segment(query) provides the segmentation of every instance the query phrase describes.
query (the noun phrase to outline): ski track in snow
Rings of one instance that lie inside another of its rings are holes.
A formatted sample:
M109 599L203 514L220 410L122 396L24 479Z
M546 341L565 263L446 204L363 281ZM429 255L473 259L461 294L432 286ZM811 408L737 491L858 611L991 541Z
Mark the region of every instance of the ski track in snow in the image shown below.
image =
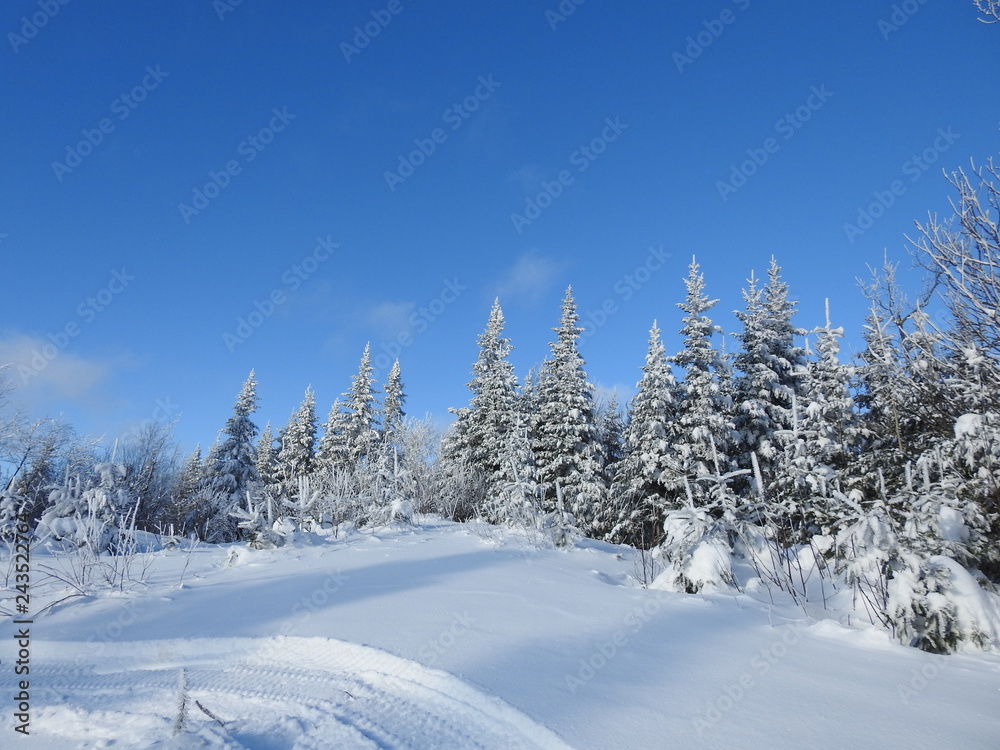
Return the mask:
M331 748L395 750L443 748L497 750L570 750L556 735L496 697L482 693L456 677L370 647L324 638L270 637L118 642L112 653L95 655L93 643L37 641L33 644L38 666L32 668L33 711L30 747L76 748L127 747L148 750L168 748L225 748L319 750ZM185 732L173 737L173 726L178 711L180 670L185 668L189 699ZM11 673L0 675L0 689L5 695L15 689ZM196 700L226 723L222 726L195 705Z

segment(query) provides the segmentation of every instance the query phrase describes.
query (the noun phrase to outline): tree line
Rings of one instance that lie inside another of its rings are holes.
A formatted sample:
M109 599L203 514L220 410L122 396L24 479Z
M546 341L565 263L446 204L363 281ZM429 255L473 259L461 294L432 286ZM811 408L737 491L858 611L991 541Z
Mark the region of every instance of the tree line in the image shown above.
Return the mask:
M251 371L216 444L181 461L166 425L154 424L100 454L63 423L14 417L0 426L0 446L12 471L0 501L0 530L28 517L42 537L113 552L126 528L197 537L209 542L247 541L256 546L280 546L290 535L323 527L404 522L423 512L533 530L562 545L582 536L634 546L649 564L649 581L683 591L746 584L741 566L802 604L848 591L855 605L906 643L942 652L1000 637L1000 611L989 594L1000 580L1000 392L999 180L992 164L950 176L957 195L953 220L919 222L911 245L929 279L926 290L908 301L889 262L861 286L868 302L863 351L854 362L841 357L842 330L827 319L807 332L795 322L796 305L775 259L761 280L752 274L745 285L734 354L727 351L703 273L693 258L679 307L681 350L667 354L658 321L653 321L635 395L623 409L614 401L598 403L578 345L583 332L571 288L567 290L546 360L519 380L498 299L490 311L468 385L472 396L442 437L428 422L406 418L404 386L398 360L379 388L367 346L349 387L319 427L312 388L278 434L252 421L258 405L256 377ZM931 317L930 305L943 303L947 316Z

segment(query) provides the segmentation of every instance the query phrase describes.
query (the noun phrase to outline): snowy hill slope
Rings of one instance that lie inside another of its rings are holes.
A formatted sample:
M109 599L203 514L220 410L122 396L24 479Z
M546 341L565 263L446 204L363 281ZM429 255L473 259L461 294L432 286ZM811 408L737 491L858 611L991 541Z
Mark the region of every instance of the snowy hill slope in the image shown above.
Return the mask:
M630 578L635 566L620 548L588 541L572 550L537 549L516 534L425 519L420 527L357 532L311 544L261 551L235 546L164 550L150 555L142 584L69 600L36 617L32 628L31 737L13 733L15 624L0 622L0 746L32 748L106 747L653 748L946 748L996 748L1000 733L1000 655L964 654L942 658L896 645L881 631L810 621L791 605L768 606L745 596L693 596L637 588ZM36 596L55 600L66 593L40 583L42 567L61 564L46 555L35 555ZM185 733L173 738L182 668L189 698Z

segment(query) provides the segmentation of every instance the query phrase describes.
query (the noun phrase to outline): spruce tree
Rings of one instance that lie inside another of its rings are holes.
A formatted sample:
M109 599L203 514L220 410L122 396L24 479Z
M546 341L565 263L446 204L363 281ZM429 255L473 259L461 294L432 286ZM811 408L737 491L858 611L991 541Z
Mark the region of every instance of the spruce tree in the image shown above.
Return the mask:
M745 469L752 465L750 454L755 452L766 481L773 476L775 464L782 449L777 433L790 430L793 426L792 401L802 397L802 381L807 365L804 349L795 343L795 337L806 333L792 324L796 303L788 299L788 285L781 279L781 270L773 257L768 270L768 281L763 290L758 290L753 276L744 294L746 309L735 313L743 324L743 331L736 336L741 343L741 350L733 362L741 374L735 381L736 399L735 424L741 440L739 463Z
M252 370L236 401L233 414L227 421L221 434L225 437L214 446L209 458L203 485L204 492L199 492L201 507L197 509L199 531L207 541L216 542L235 541L238 537L237 525L231 513L234 508L246 505L248 493L258 491L260 480L256 466L256 452L254 442L258 429L250 417L258 408L255 374Z
M596 419L592 385L588 382L583 359L576 344L583 330L577 325L579 319L571 286L564 297L559 326L555 328L556 340L550 343L551 355L543 365L537 385L538 417L534 435L533 446L544 510L550 513L558 510L557 483L570 512L581 529L590 531L594 513L603 499L606 489L603 478L605 463Z
M484 332L478 337L479 355L473 366L473 377L468 386L472 392L469 410L466 414L468 422L466 433L468 462L484 475L487 494L492 493L509 475L509 467L504 465L504 452L518 418L517 383L512 364L507 359L513 348L508 338L503 336L504 320L499 301L495 300Z
M343 395L345 416L343 423L343 434L347 449L347 457L350 464L354 466L369 458L378 444L378 408L373 370L371 362L370 344L366 344L359 366L358 374L353 378L351 389Z
M348 459L349 453L346 436L346 426L347 416L342 407L338 398L332 406L323 428L323 435L319 441L317 455L319 464L326 469L345 468L349 465Z
M648 548L658 543L661 535L663 514L671 493L663 481L670 473L670 434L676 419L677 401L677 385L664 349L659 328L654 321L650 334L647 354L635 395L630 404L628 425L625 431L624 455L616 472L612 490L617 500L618 517L608 537L612 541Z
M275 440L270 422L268 421L258 441L257 454L257 467L259 478L265 487L273 485L280 481L278 458L278 453L275 447Z
M298 478L310 475L315 469L315 443L316 437L315 396L311 386L306 389L303 401L281 433L281 445L278 455L279 474L287 492L290 493L297 483Z
M399 447L399 434L402 428L405 415L403 408L405 401L404 385L402 381L399 360L396 359L388 375L384 390L382 425L382 434L383 444L389 449Z
M669 361L683 371L677 403L675 420L669 429L670 458L664 482L671 496L670 502L675 508L685 504L689 493L697 506L711 505L710 489L698 478L723 475L735 468L736 433L733 425L731 371L727 357L713 345L712 336L722 335L722 329L706 315L718 303L706 295L704 277L696 260L692 258L686 283L686 300L677 306L685 313L682 323L683 348Z
M839 356L839 340L843 335L843 329L831 326L828 302L825 326L814 331L817 338L817 358L809 363L801 388L802 396L793 398L792 428L779 438L783 449L775 463L776 471L767 492L772 517L789 536L789 541L806 542L812 534L828 534L838 523L835 510L843 504L834 501L835 494L846 491L846 476L859 436L854 399L851 390L854 368L841 362Z

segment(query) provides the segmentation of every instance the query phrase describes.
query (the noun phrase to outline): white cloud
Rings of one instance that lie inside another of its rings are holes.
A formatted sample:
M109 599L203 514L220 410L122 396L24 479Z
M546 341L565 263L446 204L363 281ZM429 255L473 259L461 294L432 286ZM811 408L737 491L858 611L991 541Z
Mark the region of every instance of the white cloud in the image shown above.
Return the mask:
M49 339L14 333L0 337L0 365L8 365L6 373L14 388L13 399L30 408L39 407L47 408L57 401L90 402L112 373L112 363L83 358L60 348Z
M552 287L556 275L560 269L560 265L550 258L542 257L529 252L521 256L503 276L495 287L495 294L502 300L512 297L522 297L534 302Z
M408 301L386 301L376 305L368 311L365 317L368 324L375 327L382 336L393 336L410 328L408 319L415 308L415 303Z

